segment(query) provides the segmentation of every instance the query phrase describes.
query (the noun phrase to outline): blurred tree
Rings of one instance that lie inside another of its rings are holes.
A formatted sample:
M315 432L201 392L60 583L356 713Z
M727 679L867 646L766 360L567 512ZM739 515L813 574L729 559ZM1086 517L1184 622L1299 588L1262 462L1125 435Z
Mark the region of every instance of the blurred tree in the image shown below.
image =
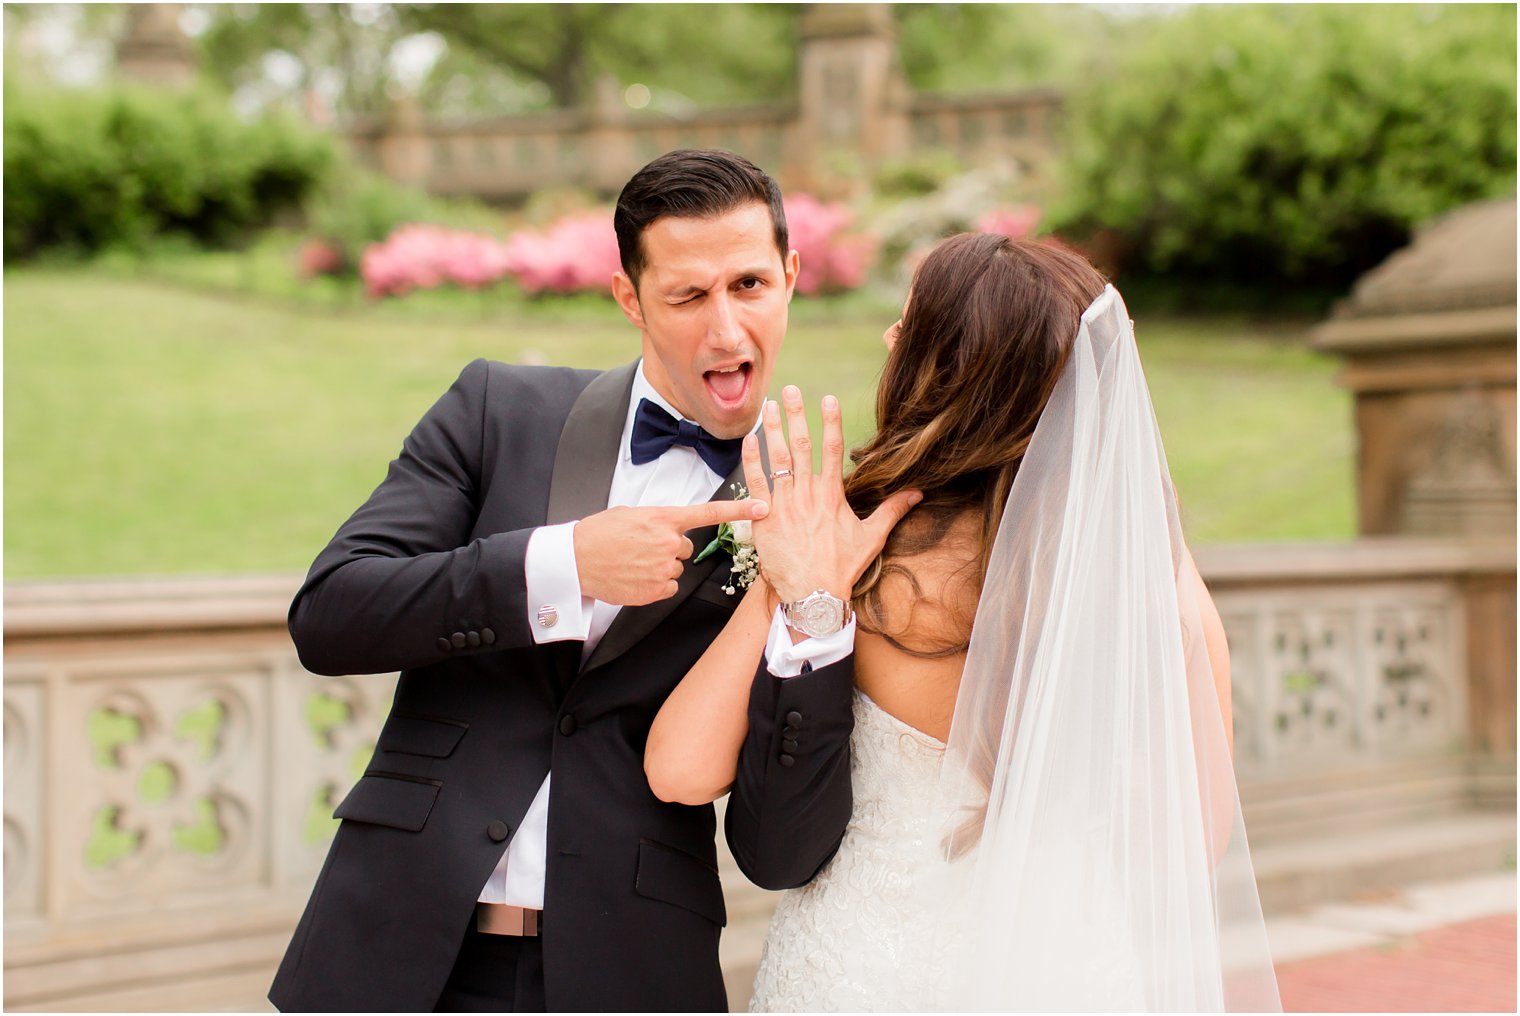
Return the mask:
M84 85L100 80L108 71L114 61L114 45L125 24L125 4L113 3L89 4L54 4L8 3L4 5L4 63L6 79L35 84Z
M1191 278L1265 285L1283 281L1341 287L1406 241L1412 227L1459 204L1513 191L1516 178L1516 26L1514 5L1283 5L1202 6L1179 13L1135 47L1127 47L1068 102L1067 201L1054 215L1058 225L1090 236L1106 230L1115 254L1109 266Z
M400 20L390 5L321 3L196 4L194 10L205 26L198 36L204 74L226 89L243 95L249 105L285 104L301 106L318 98L335 112L346 116L379 114L386 108L402 68L397 66L397 49L414 31Z
M1140 34L1167 10L1141 9L1117 15L1094 5L948 3L944 4L902 4L893 6L904 72L915 90L939 92L993 91L1038 85L1058 87L1072 84L1095 61L1103 58L1117 39Z
M435 79L495 67L520 81L538 81L548 90L541 100L561 108L586 104L598 77L608 74L621 84L641 83L676 93L695 105L768 99L793 92L795 73L795 22L800 5L724 4L697 7L675 4L467 4L397 4L401 20L417 31L433 31L448 42L452 53L467 53L476 58L438 69Z

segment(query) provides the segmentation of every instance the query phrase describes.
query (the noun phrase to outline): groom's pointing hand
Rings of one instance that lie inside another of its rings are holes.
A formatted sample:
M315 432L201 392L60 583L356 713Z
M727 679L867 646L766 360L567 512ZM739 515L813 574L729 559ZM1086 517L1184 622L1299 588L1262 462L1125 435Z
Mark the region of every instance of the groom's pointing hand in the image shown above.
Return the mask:
M722 523L765 518L769 506L761 500L707 502L690 506L609 508L579 521L573 531L575 558L582 594L613 605L630 606L647 604L674 596L684 561L692 556L695 548L685 532Z

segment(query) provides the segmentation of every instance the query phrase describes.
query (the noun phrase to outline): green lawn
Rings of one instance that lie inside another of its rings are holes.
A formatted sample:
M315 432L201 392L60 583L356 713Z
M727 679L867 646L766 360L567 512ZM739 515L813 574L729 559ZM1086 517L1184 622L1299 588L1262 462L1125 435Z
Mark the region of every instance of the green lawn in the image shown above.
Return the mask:
M301 570L381 477L407 431L469 359L479 356L606 368L636 355L636 337L611 304L585 300L535 306L454 301L329 309L219 295L94 269L31 269L4 276L5 577ZM1192 541L1340 538L1353 534L1352 435L1349 398L1332 384L1333 363L1302 348L1299 327L1264 327L1230 319L1149 319L1136 308L1143 354ZM831 390L843 401L850 438L859 441L871 427L871 396L883 353L879 334L895 315L889 305L861 296L842 304L798 304L776 380L799 382L811 401Z

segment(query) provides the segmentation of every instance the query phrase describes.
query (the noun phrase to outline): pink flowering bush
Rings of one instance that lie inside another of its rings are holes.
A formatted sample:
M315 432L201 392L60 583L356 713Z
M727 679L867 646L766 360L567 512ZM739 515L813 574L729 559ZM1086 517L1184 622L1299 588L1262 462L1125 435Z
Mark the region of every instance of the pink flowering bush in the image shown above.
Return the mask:
M372 297L401 296L415 289L430 289L451 283L470 289L481 289L507 276L509 262L506 246L487 235L433 225L413 224L399 227L383 242L369 246L361 257L360 270L367 291Z
M612 275L620 270L619 253L611 215L605 212L587 212L565 216L541 232L525 228L513 234L505 245L506 269L528 293L609 292Z
M796 291L806 295L846 291L862 285L876 253L876 240L868 234L847 232L854 221L854 214L842 204L826 204L802 192L786 198L784 203L791 247L799 252L800 268Z
M1027 238L1033 234L1039 222L1041 209L1029 203L1013 207L998 207L982 215L976 223L976 231L990 233L1002 233L1016 240Z
M301 278L309 280L324 275L341 275L348 266L342 250L337 244L322 238L310 238L304 241L297 254L297 271Z

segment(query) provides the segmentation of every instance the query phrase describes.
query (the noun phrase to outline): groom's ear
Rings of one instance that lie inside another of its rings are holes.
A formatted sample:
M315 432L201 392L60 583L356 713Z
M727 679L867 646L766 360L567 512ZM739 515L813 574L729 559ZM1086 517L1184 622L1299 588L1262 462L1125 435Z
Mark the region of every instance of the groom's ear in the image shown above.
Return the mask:
M612 278L612 292L627 320L642 331L645 326L636 286L624 272L618 271Z
M783 264L785 276L787 297L789 302L793 295L800 268L800 256L797 250L791 249L783 260Z

